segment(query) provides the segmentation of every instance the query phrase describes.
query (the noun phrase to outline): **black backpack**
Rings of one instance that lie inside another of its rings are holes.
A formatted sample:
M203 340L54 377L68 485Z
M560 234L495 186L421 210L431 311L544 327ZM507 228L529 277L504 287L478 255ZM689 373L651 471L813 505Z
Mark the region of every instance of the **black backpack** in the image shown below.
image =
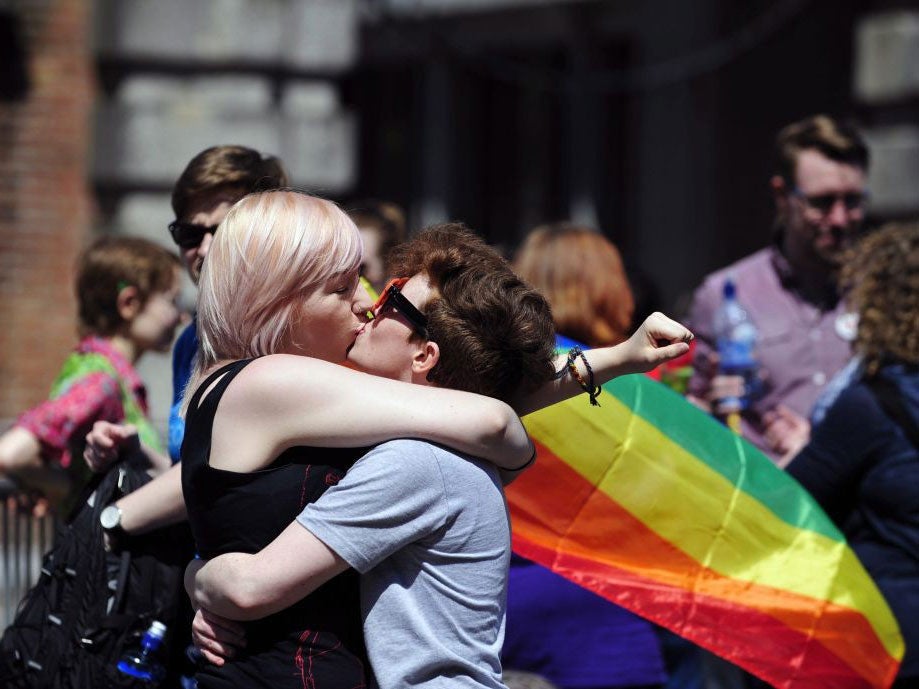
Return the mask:
M68 520L56 530L54 546L45 556L38 581L21 602L13 623L6 629L0 642L0 687L12 689L103 689L107 687L151 686L117 672L116 664L123 652L140 643L140 637L154 619L167 624L167 634L159 658L167 667L167 677L159 686L178 686L180 668L190 633L191 611L182 584L184 569L194 552L187 525L165 528L134 539L120 552L106 552L98 516L105 506L150 481L145 471L122 462L94 478L83 492Z

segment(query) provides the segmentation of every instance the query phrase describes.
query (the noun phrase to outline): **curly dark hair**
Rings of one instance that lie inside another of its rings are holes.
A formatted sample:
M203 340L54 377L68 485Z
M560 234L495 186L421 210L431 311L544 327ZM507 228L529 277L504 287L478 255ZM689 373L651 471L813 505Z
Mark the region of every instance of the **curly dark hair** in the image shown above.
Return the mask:
M898 222L886 225L865 237L847 253L840 278L842 288L846 293L850 305L859 315L858 333L855 344L856 351L863 357L866 373L871 377L885 363L895 362L919 365L919 222Z
M479 393L510 402L519 394L532 391L552 378L554 358L554 328L551 310L545 298L519 278L497 252L460 223L449 223L428 228L395 249L390 256L390 266L394 275L411 276L420 273L427 275L436 294L425 305L418 305L428 318L427 336L440 346L440 359L427 378L438 386Z

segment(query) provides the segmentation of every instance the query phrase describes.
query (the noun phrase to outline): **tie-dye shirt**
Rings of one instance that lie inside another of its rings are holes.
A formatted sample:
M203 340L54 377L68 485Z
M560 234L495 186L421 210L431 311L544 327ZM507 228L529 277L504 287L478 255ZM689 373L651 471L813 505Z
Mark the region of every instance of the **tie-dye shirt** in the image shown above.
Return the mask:
M115 423L128 422L137 425L141 440L156 450L162 448L159 438L146 417L147 411L146 390L142 381L131 363L106 340L98 337L89 337L81 341L66 361L53 385L49 399L24 413L17 420L16 425L29 431L39 440L45 460L65 468L71 465L74 446L82 444L83 437L99 419Z

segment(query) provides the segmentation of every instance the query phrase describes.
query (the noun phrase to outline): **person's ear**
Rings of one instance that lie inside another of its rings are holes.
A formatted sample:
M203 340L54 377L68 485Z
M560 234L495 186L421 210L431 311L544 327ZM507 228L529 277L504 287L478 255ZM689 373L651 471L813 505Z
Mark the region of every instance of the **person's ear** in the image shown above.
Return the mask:
M138 290L135 286L129 285L120 289L116 298L116 307L121 318L126 322L132 321L138 314L142 307L142 301Z
M778 209L784 209L788 201L788 194L790 190L784 178L780 175L775 175L770 178L770 186Z
M781 220L784 220L788 212L788 194L791 190L789 189L784 177L780 175L773 175L769 182L769 186L772 190L772 198L775 199L775 208L777 217Z
M425 341L418 349L414 355L412 361L412 373L425 376L432 370L439 360L440 353L438 343L431 341Z

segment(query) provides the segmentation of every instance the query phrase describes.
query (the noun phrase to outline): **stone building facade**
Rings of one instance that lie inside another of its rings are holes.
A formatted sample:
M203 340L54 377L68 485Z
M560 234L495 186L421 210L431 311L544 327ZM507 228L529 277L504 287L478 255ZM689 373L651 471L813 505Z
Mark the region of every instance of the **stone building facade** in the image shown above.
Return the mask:
M863 123L874 154L871 182L874 221L919 213L919 14L908 0L844 0L818 4L803 0L646 0L194 0L4 0L0 7L0 43L4 64L0 95L0 426L41 398L74 338L73 262L80 247L98 232L132 233L167 242L170 186L190 157L211 144L240 143L282 156L296 185L339 200L375 195L406 205L412 226L459 218L508 250L537 222L569 218L595 225L621 246L627 264L656 284L656 306L672 308L704 273L764 244L772 217L767 187L773 133L789 120L821 110ZM151 384L153 417L164 423L170 383L168 358L150 356L142 371Z

